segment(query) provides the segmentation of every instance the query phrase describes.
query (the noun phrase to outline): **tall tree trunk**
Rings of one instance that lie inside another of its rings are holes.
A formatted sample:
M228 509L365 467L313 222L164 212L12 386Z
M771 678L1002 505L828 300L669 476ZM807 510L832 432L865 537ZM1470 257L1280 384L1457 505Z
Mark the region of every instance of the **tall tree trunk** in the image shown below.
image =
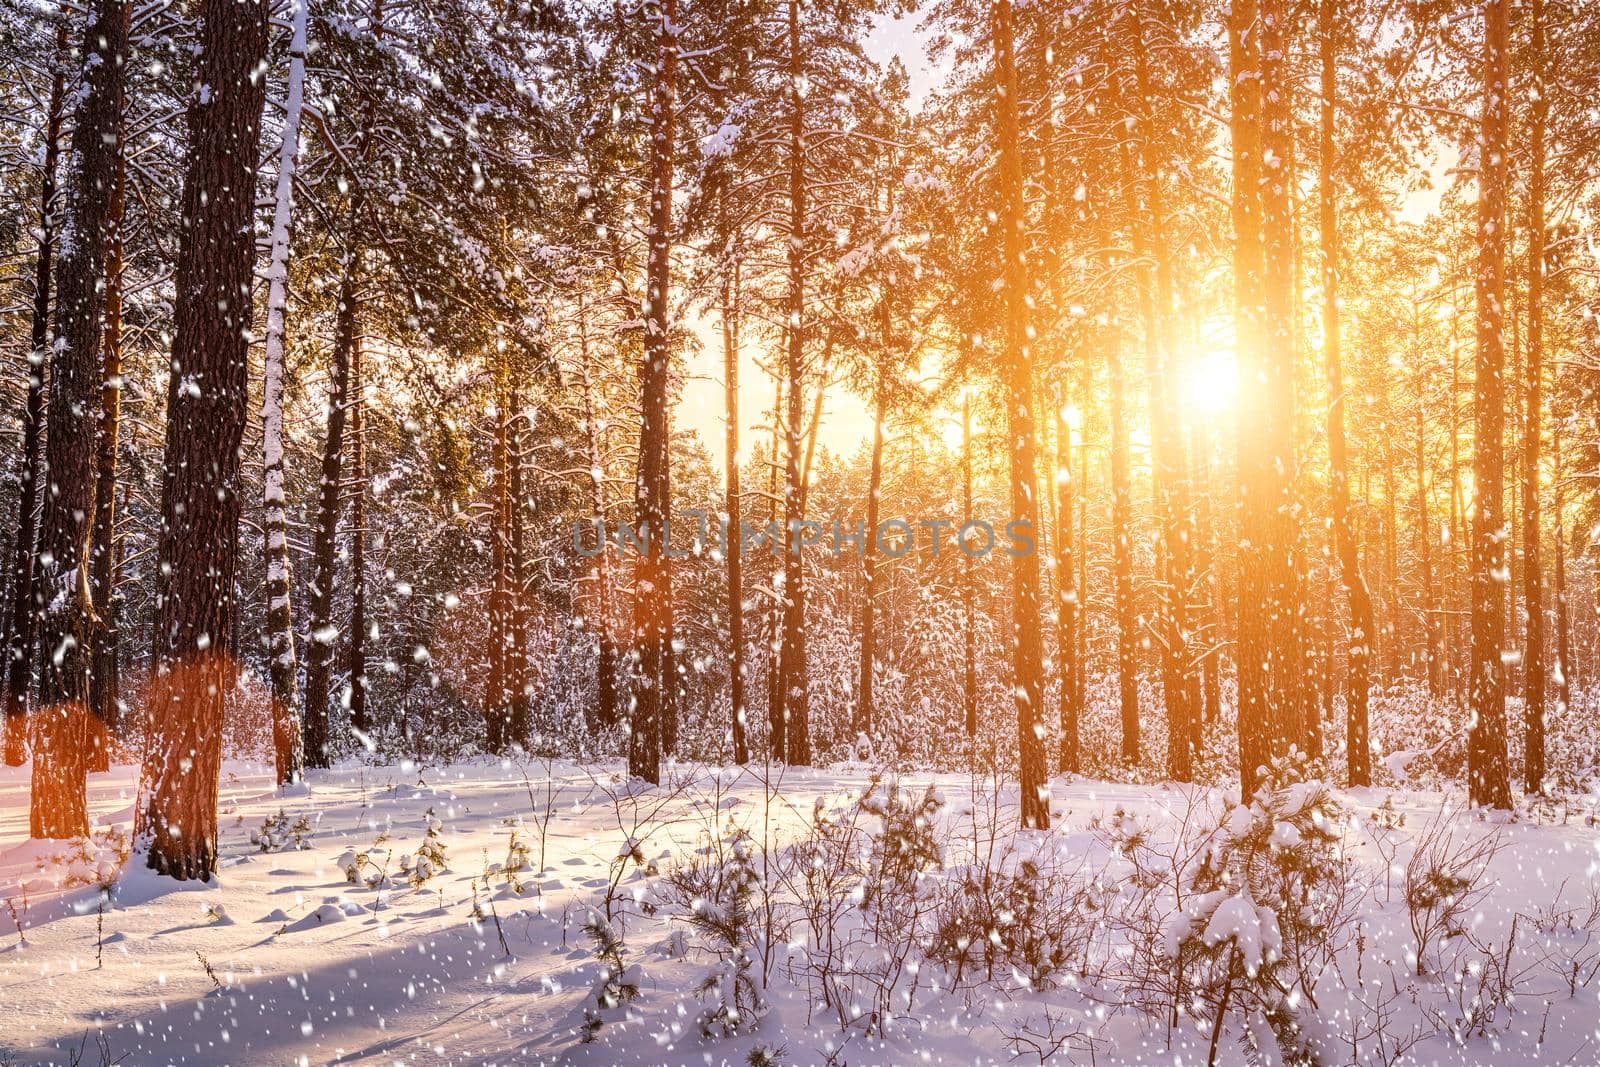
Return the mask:
M119 122L127 47L123 0L97 0L88 12L83 45L83 87L76 112L67 172L60 258L55 274L58 286L49 390L46 455L51 491L45 494L40 541L39 598L45 605L38 638L42 656L33 766L30 829L33 837L56 838L87 834L85 785L89 740L90 660L97 621L90 593L87 552L91 544L96 484L94 466L95 417L101 384L100 343L104 301L105 233L112 213Z
M105 300L102 321L102 361L99 417L96 432L95 506L90 554L91 601L100 624L91 631L94 640L90 670L91 742L90 771L109 771L110 750L119 718L119 636L115 618L119 596L115 587L116 497L122 375L122 327L126 150L124 123L127 102L125 97L119 102L114 182L106 235ZM124 38L130 12L123 6Z
M291 36L284 122L279 149L269 256L262 417L263 439L263 516L267 604L266 625L272 695L272 722L277 782L283 786L303 776L304 756L300 718L301 706L291 605L292 565L289 551L284 483L284 445L283 396L286 366L286 321L294 189L303 105L309 0L291 0Z
M367 629L365 583L365 501L367 490L364 429L365 417L364 390L364 345L358 336L350 352L349 425L351 441L351 508L349 566L351 601L348 654L350 722L353 730L364 735L373 729L366 707L367 690L366 657Z
M1168 725L1168 775L1176 781L1190 781L1200 740L1199 695L1191 664L1189 607L1193 578L1190 492L1177 393L1179 388L1178 359L1174 328L1174 280L1169 242L1164 239L1167 221L1153 106L1154 97L1139 5L1131 7L1136 81L1140 99L1138 135L1144 204L1134 223L1143 255L1151 258L1153 267L1139 288L1152 367L1151 381L1153 454L1153 479L1167 579L1161 605L1162 678Z
M178 260L173 374L196 385L179 389L167 420L159 561L171 574L171 584L156 609L161 651L152 698L153 743L146 759L142 831L151 835L148 862L153 871L179 879L211 879L217 856L217 796L224 703L237 675L225 650L238 621L235 588L240 510L240 442L247 415L247 365L254 249L251 224L266 78L257 76L266 54L269 15L265 2L203 0L198 83L210 87L209 99L194 98L189 109L190 161L184 192L185 233Z
M595 396L595 387L584 302L580 294L579 302L580 376L583 392L583 411L590 478L590 518L596 532L598 550L591 563L589 579L593 588L593 609L590 614L597 641L597 697L594 724L603 729L614 727L618 721L617 680L616 676L618 655L612 627L610 599L610 581L605 540L606 505L605 496L605 458L601 442Z
M1507 179L1507 98L1508 34L1506 0L1485 0L1484 85L1480 148L1476 371L1474 383L1474 494L1471 580L1472 596L1471 704L1472 718L1469 739L1469 795L1473 804L1509 809L1511 802L1505 729L1503 646L1505 625L1501 575L1506 571L1506 530L1503 505L1504 365L1505 231Z
M965 732L969 739L976 739L978 721L978 701L976 667L975 596L972 572L972 555L962 552L962 596L964 647L963 678L963 707ZM963 531L973 523L973 482L971 426L971 386L964 386L962 394L962 437ZM875 537L875 530L867 532L869 537Z
M45 415L45 368L50 356L50 314L56 227L56 173L60 149L68 26L64 18L58 30L50 92L45 119L45 149L41 172L40 203L26 391L23 410L20 485L16 537L12 547L11 578L4 669L4 758L7 765L20 767L26 760L26 718L39 606L35 582L39 500L38 493L43 447L41 431Z
M532 737L532 673L528 655L528 641L531 622L526 592L527 572L526 512L524 470L526 451L524 428L528 422L524 411L518 373L514 368L511 380L509 399L511 412L508 430L509 472L509 581L511 596L510 658L508 675L510 710L510 738L512 745L526 749Z
M640 370L641 400L640 445L635 499L636 517L647 541L635 572L634 643L638 674L631 727L629 774L659 785L662 742L661 721L669 685L674 685L667 648L671 611L671 576L666 557L669 447L668 406L670 347L670 255L676 104L677 43L676 0L661 0L656 36L658 60L651 97L650 134L651 173L644 355Z
M1303 738L1295 703L1293 612L1298 609L1293 554L1293 435L1292 226L1287 184L1289 85L1285 71L1283 9L1280 0L1243 0L1230 8L1229 26L1233 140L1233 193L1235 308L1239 353L1239 477L1241 496L1238 557L1238 722L1242 795L1253 795L1261 769Z
M1423 649L1425 675L1430 696L1439 697L1443 691L1441 612L1437 598L1436 581L1432 550L1430 495L1427 482L1426 433L1426 415L1420 394L1425 383L1419 379L1416 412L1416 450L1415 461L1417 525L1417 548L1422 575L1422 608L1425 640Z
M769 643L768 697L769 753L771 759L781 762L786 757L786 717L782 670L784 637L783 620L783 602L780 596L769 613L771 631ZM778 460L780 441L784 436L784 373L774 372L774 400L772 412L771 446L768 458L768 476L767 489L769 530L778 520Z
M1129 470L1129 450L1121 331L1113 327L1107 352L1110 390L1111 469L1111 517L1113 593L1117 626L1117 658L1122 760L1132 766L1141 760L1141 739L1138 682L1138 656L1139 646L1137 606L1134 599L1131 524L1132 518L1132 499Z
M1011 520L1034 541L1012 558L1012 627L1013 679L1019 745L1021 826L1045 830L1050 821L1043 699L1044 660L1040 610L1041 588L1039 557L1033 549L1041 533L1038 521L1037 460L1032 363L1028 318L1028 273L1026 261L1018 89L1011 0L994 0L992 11L997 100L996 132L998 141L1003 237L1004 339L1004 371L1009 443Z
M1232 159L1232 219L1235 237L1233 261L1234 302L1239 370L1238 464L1241 499L1237 555L1238 593L1237 678L1239 762L1242 794L1246 800L1254 793L1257 769L1270 759L1271 675L1273 652L1273 590L1269 569L1274 501L1269 466L1268 402L1264 390L1267 333L1263 317L1265 260L1261 216L1262 150L1261 127L1262 81L1257 0L1238 0L1228 8Z
M509 689L507 683L510 622L508 566L508 419L504 354L496 353L495 400L490 493L492 507L490 526L492 581L488 609L487 673L483 702L487 750L496 756L507 751L509 731L508 719Z
M1530 0L1529 22L1532 87L1528 202L1527 341L1525 376L1526 410L1522 460L1523 588L1527 626L1524 657L1524 789L1533 794L1542 789L1546 771L1544 713L1546 695L1544 586L1541 556L1541 519L1539 473L1542 417L1543 337L1545 142L1548 109L1544 73L1545 32L1542 0Z
M1305 623L1305 606L1299 597L1299 541L1294 480L1296 472L1296 379L1298 336L1296 322L1297 240L1292 197L1294 146L1292 110L1293 79L1290 70L1290 7L1286 0L1260 0L1260 67L1262 78L1262 162L1260 200L1263 238L1266 329L1264 396L1269 417L1266 462L1271 538L1268 551L1271 614L1277 619L1271 655L1271 698L1268 703L1268 755L1278 757L1297 744L1302 753L1310 749L1311 724L1306 723L1301 638Z
M719 295L724 367L725 405L725 493L728 524L724 547L727 564L727 589L729 625L731 736L734 762L740 765L748 762L746 687L748 667L744 639L742 504L741 476L738 461L739 435L739 389L740 323L737 311L739 300L739 266L737 261L725 269ZM725 239L722 250L727 255L730 246ZM723 204L724 233L726 237L726 210Z
M327 423L318 492L317 524L313 540L313 580L310 591L310 625L305 686L304 753L307 766L326 769L331 764L331 745L329 712L332 669L339 628L333 622L333 603L337 556L337 536L352 352L356 344L359 251L347 252L338 295L329 382Z
M1561 696L1557 713L1565 713L1571 706L1571 693L1575 680L1576 666L1571 654L1570 615L1566 574L1562 482L1563 475L1561 428L1560 422L1556 421L1553 426L1552 453L1554 490L1552 535L1556 553L1555 569L1559 683Z
M1077 643L1079 620L1079 593L1075 580L1073 538L1074 491L1071 460L1072 432L1066 409L1066 396L1058 392L1055 414L1056 466L1055 480L1056 491L1055 568L1057 583L1057 644L1059 663L1060 768L1063 773L1079 773L1081 766L1080 735L1081 706L1076 684L1079 669ZM963 416L965 421L967 400L963 396Z
M881 367L876 372L873 394L874 423L869 466L863 570L864 586L862 610L857 714L852 728L856 734L870 736L875 720L873 685L877 654L876 619L881 582L876 533L881 514L882 460L884 445L884 422L887 416L885 387ZM885 353L888 343L888 328L885 323L884 332ZM880 306L880 314L887 318L886 306Z
M780 660L785 745L783 759L793 765L810 765L808 670L805 627L805 575L799 542L804 516L800 447L802 428L805 325L805 265L807 225L803 75L799 0L788 0L787 27L789 90L788 170L789 222L785 369L788 390L786 438L783 641Z

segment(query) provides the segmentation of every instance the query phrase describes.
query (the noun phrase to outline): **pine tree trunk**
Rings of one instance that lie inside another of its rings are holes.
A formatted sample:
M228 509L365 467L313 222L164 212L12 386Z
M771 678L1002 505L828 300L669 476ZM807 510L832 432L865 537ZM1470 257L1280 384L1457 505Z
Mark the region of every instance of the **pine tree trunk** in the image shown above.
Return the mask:
M50 357L50 315L57 218L56 179L61 137L66 56L69 41L67 22L63 20L58 30L44 130L45 146L41 175L38 228L27 379L22 416L22 441L16 538L12 545L11 580L3 671L4 761L9 766L20 766L27 760L26 719L39 606L35 580L38 545L39 482L43 457L42 429L45 416L45 366Z
M1423 651L1425 675L1430 696L1442 696L1443 683L1440 617L1432 552L1431 511L1427 485L1426 438L1426 414L1420 398L1423 382L1419 379L1416 412L1416 438L1415 457L1417 550L1422 573L1422 607L1424 615L1425 642Z
M349 578L351 589L351 610L349 632L348 662L350 694L350 718L352 729L362 734L370 734L372 727L366 707L367 688L366 659L367 626L364 574L365 552L365 504L367 481L364 441L364 346L358 337L351 349L349 395L349 425L351 441L351 518L349 534Z
M1189 659L1189 609L1193 579L1190 491L1182 433L1182 420L1176 401L1179 384L1174 328L1174 281L1169 242L1164 239L1167 221L1155 134L1153 98L1143 26L1136 3L1132 9L1134 57L1140 110L1138 132L1143 207L1133 219L1141 254L1150 258L1154 267L1141 283L1140 295L1151 365L1153 460L1152 478L1168 579L1161 599L1162 679L1168 726L1168 776L1177 781L1190 781L1200 740L1199 693Z
M728 525L724 539L727 568L727 603L729 630L731 734L734 762L741 765L749 761L746 685L747 661L744 639L742 504L741 478L738 462L739 432L739 320L736 309L739 301L739 266L736 262L724 270L720 295L720 313L723 349L725 396L725 494ZM726 239L723 243L724 254L729 249ZM724 206L724 236L726 231Z
M99 418L96 433L96 490L90 561L90 580L93 609L100 622L91 632L94 639L90 670L91 744L90 771L109 771L110 750L118 722L119 702L117 603L115 556L117 467L122 379L122 325L125 193L125 137L123 126L126 108L125 96L119 104L114 183L106 233L105 302L102 317L102 356ZM123 7L124 37L130 12Z
M1561 423L1557 421L1553 424L1552 453L1554 490L1552 538L1556 551L1555 595L1557 614L1558 663L1560 692L1559 712L1564 713L1571 707L1572 688L1577 681L1576 674L1577 665L1572 657L1570 612L1566 571L1562 482L1564 475L1562 456Z
M962 552L962 600L964 629L963 704L965 732L969 739L976 739L978 726L976 660L975 593L972 571L973 565L972 555ZM965 386L962 395L962 458L963 496L963 530L973 523L973 487L970 386ZM875 530L868 530L868 537L875 537Z
M1508 35L1506 0L1485 0L1484 87L1480 148L1476 366L1474 385L1474 493L1471 580L1472 599L1471 702L1472 720L1469 737L1469 795L1473 804L1509 809L1511 802L1505 727L1503 648L1505 631L1503 576L1507 565L1504 508L1504 365L1505 233L1507 178L1507 98Z
M1056 467L1055 481L1056 491L1055 566L1057 589L1057 646L1058 654L1060 742L1060 768L1063 773L1078 773L1081 765L1080 738L1081 707L1076 684L1079 669L1077 645L1079 594L1075 580L1073 538L1074 491L1071 460L1072 434L1066 411L1066 396L1058 394L1055 415ZM963 419L967 419L967 399L963 396Z
M4 761L9 766L21 766L27 759L26 717L40 601L36 581L40 478L42 473L45 406L45 366L50 357L50 323L52 283L58 212L56 197L68 39L68 23L63 19L57 33L50 92L45 119L45 148L41 174L38 231L26 389L22 417L20 481L16 537L12 545L11 579L4 663L0 665L4 687Z
M338 296L330 372L327 424L318 491L317 524L313 540L313 580L310 591L310 623L305 686L304 753L307 767L327 768L332 760L329 715L331 676L339 629L333 624L333 603L337 556L337 536L352 352L356 344L359 253L350 253L345 263Z
M526 592L527 571L524 488L524 461L526 452L523 428L526 423L517 374L513 372L510 389L510 423L508 428L509 474L509 572L511 622L508 681L510 689L510 739L513 746L527 750L532 736L532 679L527 647L530 623Z
M1262 141L1261 219L1263 236L1266 331L1264 389L1267 447L1263 469L1269 534L1266 560L1270 585L1269 613L1274 618L1266 734L1269 756L1278 757L1297 745L1302 753L1309 749L1310 726L1304 714L1304 676L1300 643L1306 615L1299 594L1298 525L1295 519L1295 386L1298 336L1294 299L1297 258L1292 198L1294 145L1291 122L1293 82L1290 70L1287 0L1260 0L1260 46Z
M787 29L789 88L788 175L789 238L788 242L785 371L787 379L783 639L779 667L784 725L783 761L803 767L811 762L805 618L806 608L805 577L799 542L804 516L801 462L805 327L805 287L807 220L802 65L799 0L788 0Z
M664 705L669 699L665 689L673 683L667 646L671 612L671 577L666 558L669 444L668 437L670 259L677 57L676 0L663 0L656 32L659 58L651 97L650 138L651 173L644 354L640 370L641 400L640 440L635 502L637 523L647 542L635 572L634 647L638 662L629 754L629 775L659 785Z
M1526 410L1522 460L1523 593L1527 620L1524 659L1524 789L1535 794L1542 789L1546 771L1544 714L1546 697L1545 638L1539 472L1541 440L1542 396L1544 251L1545 141L1548 107L1544 75L1545 29L1543 19L1543 0L1531 0L1528 12L1532 72L1531 104L1532 114L1528 188L1527 345L1525 373Z
M1035 547L1039 538L1035 412L1031 347L1028 335L1028 295L1017 75L1011 0L994 0L992 10L997 99L996 131L998 144L1003 236L1004 370L1009 442L1011 519L1033 542L1012 558L1012 631L1013 677L1019 748L1021 826L1045 830L1050 821L1043 699L1043 657L1040 563Z
M291 36L284 122L279 150L269 257L262 416L263 438L263 515L267 602L266 625L272 695L272 722L277 781L283 786L303 777L304 755L300 717L301 706L292 615L292 565L289 551L284 476L283 394L286 368L286 320L293 199L303 105L309 0L291 0Z
M90 661L96 621L91 596L86 551L90 546L95 489L94 450L96 413L101 383L101 319L104 302L105 234L110 218L115 185L116 147L127 49L123 0L97 0L89 10L83 47L83 86L75 116L66 180L60 259L55 271L57 293L46 433L46 455L51 491L45 494L42 518L37 598L45 605L38 638L42 656L33 766L30 829L33 837L57 838L87 834L85 783L89 742Z
M875 721L873 686L877 653L876 634L877 605L880 595L881 579L875 532L880 522L884 439L883 426L887 416L886 393L879 368L873 392L874 423L869 465L863 569L864 587L861 623L858 700L853 730L856 734L869 736ZM887 353L888 329L884 327L884 346ZM887 318L886 308L880 312Z
M504 754L510 746L511 737L509 709L510 705L511 612L509 530L509 421L506 368L501 354L495 357L501 361L496 369L495 408L491 489L492 513L490 534L493 575L488 614L488 671L483 710L486 726L487 748L491 754Z
M784 635L783 622L783 601L780 596L769 613L770 625L768 684L768 751L771 759L782 762L786 754L786 715L782 672ZM775 398L772 411L771 446L768 458L768 476L767 491L769 528L778 522L778 480L780 440L784 437L784 391L785 375L780 371L774 373Z
M162 498L161 565L171 570L171 584L156 610L162 649L152 691L153 744L145 765L147 807L141 817L142 830L152 835L148 860L151 869L177 879L211 880L217 856L217 797L224 705L237 673L225 650L237 623L235 585L241 500L239 445L247 415L248 340L254 245L251 224L266 79L256 76L267 51L268 15L265 3L203 0L199 83L210 88L209 100L191 103L189 166L184 193L184 217L189 220L179 253L173 370L184 382L168 415Z
M1111 515L1113 594L1117 627L1117 665L1121 738L1121 758L1127 764L1136 765L1142 758L1138 683L1138 614L1134 598L1131 525L1132 515L1129 450L1121 331L1113 327L1107 352L1110 390L1111 467L1112 494Z
M584 303L580 294L579 303L580 375L583 391L584 417L587 453L590 469L590 518L596 533L598 549L590 568L594 607L591 620L597 640L597 696L594 725L602 729L614 727L618 721L617 692L617 652L612 627L610 600L610 582L605 539L606 506L605 501L605 463L596 411L595 390Z

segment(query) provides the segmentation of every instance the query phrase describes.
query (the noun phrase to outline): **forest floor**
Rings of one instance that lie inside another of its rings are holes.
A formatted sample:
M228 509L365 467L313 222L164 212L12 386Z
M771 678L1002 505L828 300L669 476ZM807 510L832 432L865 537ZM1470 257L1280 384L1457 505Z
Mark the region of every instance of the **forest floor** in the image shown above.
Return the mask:
M1152 1007L1150 978L1136 975L1139 952L1101 936L1118 921L1082 887L1125 898L1140 878L1117 842L1182 837L1229 807L1223 791L1057 779L1051 791L1057 826L1045 834L1014 832L1015 793L963 775L902 775L899 796L927 817L939 844L903 901L919 931L949 928L938 887L981 865L1048 872L1042 886L1077 884L1067 920L1043 907L1029 925L1066 922L1031 978L1022 952L960 967L932 966L934 935L875 943L887 906L872 882L811 862L776 868L785 842L815 833L821 817L837 827L869 785L868 769L749 771L677 768L666 787L628 786L618 765L480 761L447 767L351 766L311 774L308 790L278 796L264 767L230 762L223 773L219 876L206 885L158 880L124 852L138 781L130 765L91 777L88 796L97 833L87 842L27 842L28 768L0 772L0 1063L249 1064L331 1063L742 1064L774 1051L780 1064L1199 1063L1280 1062L1270 1037L1235 994L1226 1027L1213 1037L1214 1011L1180 994L1178 1011ZM1323 1062L1451 1064L1600 1063L1600 898L1593 893L1600 843L1590 801L1489 823L1434 793L1398 790L1337 791L1354 902L1315 981L1315 1012L1294 998ZM750 863L766 884L825 890L780 920L745 901L751 975L767 974L756 1031L708 1038L699 1022L719 994L732 999L735 954L687 920L697 907L670 872L709 860ZM1469 883L1446 887L1466 901L1427 945L1419 977L1406 870L1421 849ZM609 910L622 946L610 988L587 923ZM1157 941L1172 931L1172 907L1142 934ZM990 940L1017 939L1004 906ZM879 830L860 820L864 852L874 853ZM1093 965L1091 943L1113 946Z

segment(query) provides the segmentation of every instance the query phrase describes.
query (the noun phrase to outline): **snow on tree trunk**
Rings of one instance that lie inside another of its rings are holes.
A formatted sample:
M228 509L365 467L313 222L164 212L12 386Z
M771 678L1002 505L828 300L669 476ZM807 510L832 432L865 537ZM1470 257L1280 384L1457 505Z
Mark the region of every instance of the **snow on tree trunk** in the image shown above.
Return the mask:
M309 0L291 0L291 37L284 121L279 149L269 256L262 416L264 535L267 605L266 624L272 694L272 726L278 783L288 785L303 774L304 754L300 721L301 708L291 606L292 581L285 506L283 400L286 365L285 337L294 189L303 105Z

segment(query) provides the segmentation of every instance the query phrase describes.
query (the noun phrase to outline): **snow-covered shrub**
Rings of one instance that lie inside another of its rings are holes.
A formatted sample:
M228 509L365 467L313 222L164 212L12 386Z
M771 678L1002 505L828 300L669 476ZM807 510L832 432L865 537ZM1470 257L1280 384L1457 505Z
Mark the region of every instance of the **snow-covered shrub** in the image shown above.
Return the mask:
M430 806L425 813L424 819L425 825L424 836L413 856L402 858L402 868L407 871L410 883L415 887L420 887L435 875L448 869L446 858L446 849L442 837L443 825Z
M1083 969L1095 919L1092 890L1053 861L1007 854L994 863L980 862L948 872L941 884L940 899L927 955L945 967L953 987L969 981L983 985L1014 972L1024 977L1031 989L1045 989L1055 984L1063 972Z
M363 885L370 889L384 888L388 881L388 866L390 851L386 846L390 835L385 831L379 834L368 848L360 850L346 850L336 861L351 885ZM377 862L378 857L383 859L382 863Z
M263 853L289 850L302 850L311 848L309 841L313 831L309 815L302 814L292 818L281 807L277 814L267 816L259 828L251 832L250 841Z
M859 1028L882 1038L894 1018L908 1014L919 986L920 966L914 956L920 952L938 905L930 870L940 859L932 820L943 800L931 788L916 796L875 777L861 796L839 805L818 797L808 831L790 847L781 875L797 916L796 924L804 935L805 951L790 957L790 974L808 987L814 1004L834 1010L841 1029Z
M1471 837L1465 836L1456 826L1452 810L1442 807L1420 830L1405 869L1404 895L1413 942L1409 953L1418 976L1428 973L1430 958L1442 944L1464 933L1462 922L1487 892L1486 873L1500 846L1500 837L1493 832Z
M1315 984L1344 944L1344 930L1354 905L1354 867L1342 850L1341 809L1324 783L1306 777L1306 762L1293 755L1275 762L1248 804L1233 805L1212 832L1197 862L1182 873L1182 905L1166 920L1165 949L1185 983L1184 997L1193 1012L1211 1016L1213 1051L1230 1011L1238 1010L1247 1024L1247 1039L1260 1047L1272 1040L1285 1063L1311 1062L1298 1016L1301 1004L1316 1008ZM1269 1032L1261 1032L1255 1022L1264 1022Z
M36 861L36 870L51 877L56 887L63 888L92 885L108 890L115 886L133 847L127 831L121 827L112 825L73 839L65 850L39 857Z
M627 965L624 958L625 946L622 935L612 923L599 913L591 912L582 930L591 940L600 971L592 988L590 1001L585 1005L581 1040L586 1043L594 1041L604 1024L608 1013L637 998L639 994L637 970Z
M666 875L669 889L684 909L683 919L698 935L717 960L698 990L708 1005L698 1020L704 1035L732 1036L753 1028L765 1008L755 966L762 953L762 932L753 907L753 899L763 886L752 857L754 846L745 832L730 825L723 835L722 847L675 868Z

